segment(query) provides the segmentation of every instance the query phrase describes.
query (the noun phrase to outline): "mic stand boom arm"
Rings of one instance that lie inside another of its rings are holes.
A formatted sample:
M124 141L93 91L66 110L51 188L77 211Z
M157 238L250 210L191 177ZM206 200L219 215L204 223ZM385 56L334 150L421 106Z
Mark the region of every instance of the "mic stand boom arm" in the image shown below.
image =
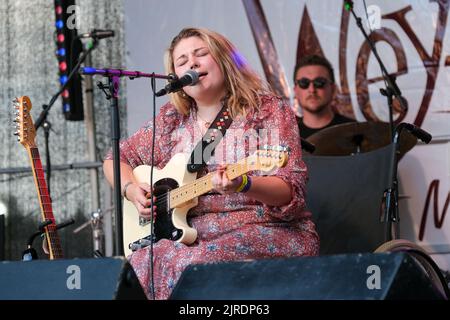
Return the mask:
M390 76L385 67L381 59L373 42L367 34L363 26L362 25L361 18L357 17L353 9L353 1L345 1L345 9L351 12L355 19L356 23L370 47L380 66L382 73L384 79L386 84L386 89L380 89L381 94L387 97L388 101L389 113L389 121L391 133L391 142L394 138L394 128L392 99L393 95L399 102L403 111L406 112L408 108L406 100L402 96L401 92L396 83L394 78Z
M47 120L47 116L49 111L57 99L60 95L69 85L73 77L77 72L80 66L85 60L90 53L96 48L98 42L97 39L94 39L92 45L88 50L83 53L77 63L71 71L66 82L62 86L58 92L52 97L48 105L44 105L44 108L39 116L35 122L35 130L37 131L42 124L45 132L44 136L46 155L46 161L47 173L46 180L49 194L50 194L51 166L50 160L49 145L49 134L51 129L51 125Z
M93 42L91 47L90 47L82 54L77 63L71 71L69 75L67 80L60 89L52 98L48 105L46 105L44 109L39 116L35 122L35 129L38 130L38 129L42 124L42 123L46 118L49 111L56 100L59 96L68 86L75 73L77 73L79 69L81 64L84 62L87 57L96 47L98 43L97 39L94 38Z

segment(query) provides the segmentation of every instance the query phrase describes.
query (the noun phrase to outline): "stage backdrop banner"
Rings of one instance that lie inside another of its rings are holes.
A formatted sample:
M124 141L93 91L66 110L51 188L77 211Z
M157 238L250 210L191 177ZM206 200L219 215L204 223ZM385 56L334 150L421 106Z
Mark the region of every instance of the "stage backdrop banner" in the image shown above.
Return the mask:
M179 0L155 1L138 0L125 2L127 61L127 68L149 72L164 73L163 55L171 40L183 27L192 26L209 28L228 36L247 60L300 115L300 111L293 98L293 73L296 62L305 54L314 53L325 55L334 66L338 93L334 104L339 112L360 122L369 121L389 122L389 111L386 98L380 94L380 89L385 87L378 64L356 23L352 14L345 9L344 1L325 0L321 1L224 0L207 1L197 0L185 1ZM393 110L395 123L406 122L415 124L433 135L433 141L429 146L419 143L403 157L399 164L401 237L422 245L431 252L443 254L450 252L450 218L445 219L449 199L450 151L450 37L447 26L448 22L449 5L447 1L432 1L422 0L376 1L366 0L367 12L362 1L355 1L354 11L361 18L365 29L376 44L379 54L389 73L395 76L399 88L408 102L408 111L404 113ZM128 134L136 131L152 114L152 97L149 81L135 81L127 83L128 115ZM158 110L168 98L161 98L156 101ZM158 81L157 85L160 89L166 83Z

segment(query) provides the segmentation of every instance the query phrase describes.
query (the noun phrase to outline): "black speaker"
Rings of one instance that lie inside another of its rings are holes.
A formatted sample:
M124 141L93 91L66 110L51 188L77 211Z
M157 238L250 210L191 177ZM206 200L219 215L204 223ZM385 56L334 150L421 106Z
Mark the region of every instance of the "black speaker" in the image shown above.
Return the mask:
M125 258L116 257L114 258L55 260L41 260L12 262L6 261L0 263L0 300L100 300L123 299L146 299L145 295L133 270Z
M5 217L4 213L0 213L0 260L4 260L5 258Z
M228 300L357 300L412 299L445 299L428 277L424 269L418 262L405 252L390 253L334 255L318 257L302 257L296 258L257 260L249 262L237 262L191 265L183 273L172 294L170 299Z

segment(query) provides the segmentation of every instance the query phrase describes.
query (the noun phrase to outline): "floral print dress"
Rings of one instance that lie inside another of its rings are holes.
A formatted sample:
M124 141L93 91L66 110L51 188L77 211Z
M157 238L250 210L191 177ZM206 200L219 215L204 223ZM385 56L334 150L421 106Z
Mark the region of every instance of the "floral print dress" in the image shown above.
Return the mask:
M299 133L294 114L290 107L278 97L270 95L262 95L259 110L236 117L215 149L215 153L199 176L215 170L220 163L232 163L249 156L254 150L264 145L284 145L291 149L286 167L275 170L271 175L279 177L290 185L292 194L292 201L283 207L275 207L253 200L242 193L227 195L212 192L199 197L197 206L189 210L188 223L199 232L194 244L188 245L164 239L153 245L153 274L155 299L167 299L170 295L183 271L188 265L224 261L303 256L313 256L319 254L319 238L309 212L305 210L305 185L307 178L307 171L302 159ZM197 121L195 108L186 116L178 113L174 106L168 103L161 108L156 120L156 139L154 155L154 165L160 169L178 152L190 154L203 135ZM150 121L130 137L120 142L120 159L134 168L139 165L151 165L151 148L153 129ZM151 279L150 246L132 253L128 258L148 298L152 298ZM266 175L267 173L253 171L247 175ZM112 159L111 151L104 159Z

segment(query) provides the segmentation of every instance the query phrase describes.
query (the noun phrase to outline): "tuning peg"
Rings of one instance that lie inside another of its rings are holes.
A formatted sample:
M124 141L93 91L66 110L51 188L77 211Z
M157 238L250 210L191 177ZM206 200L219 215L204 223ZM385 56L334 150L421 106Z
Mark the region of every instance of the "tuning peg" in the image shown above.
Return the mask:
M18 131L17 131L13 133L14 135L19 136L20 132Z
M16 96L13 100L14 103L18 103L19 102L19 98L17 97Z
M14 122L18 123L20 119L19 117L15 117L13 121Z

